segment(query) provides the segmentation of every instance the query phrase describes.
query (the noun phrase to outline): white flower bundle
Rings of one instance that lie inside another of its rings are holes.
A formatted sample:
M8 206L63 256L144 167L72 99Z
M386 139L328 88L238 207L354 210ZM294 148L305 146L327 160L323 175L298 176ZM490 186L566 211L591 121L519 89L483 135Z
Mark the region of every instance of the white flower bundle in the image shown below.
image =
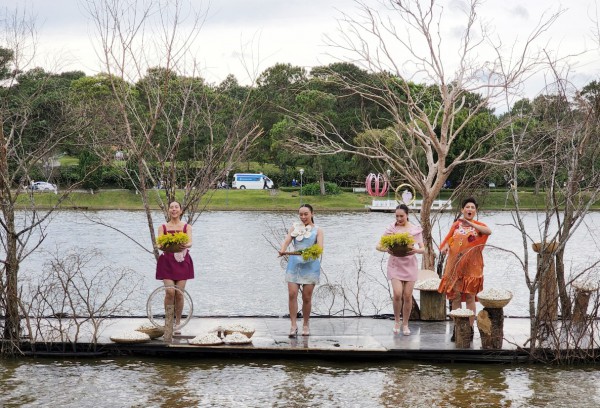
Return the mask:
M309 225L304 225L304 224L300 222L297 222L293 223L293 229L290 235L298 241L302 241L305 238L309 238L311 234L313 226Z

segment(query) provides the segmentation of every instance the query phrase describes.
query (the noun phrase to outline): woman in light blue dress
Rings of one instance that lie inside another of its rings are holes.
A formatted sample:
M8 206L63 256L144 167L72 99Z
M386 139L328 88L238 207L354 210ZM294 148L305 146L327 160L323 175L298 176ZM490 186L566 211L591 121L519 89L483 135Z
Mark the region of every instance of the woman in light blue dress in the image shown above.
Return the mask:
M312 295L315 285L319 283L321 259L304 261L301 255L290 255L288 261L286 272L286 281L288 285L289 307L291 325L289 337L295 337L298 331L297 324L298 303L297 299L300 286L302 284L302 305L303 327L302 336L310 336L309 320L312 307ZM323 249L323 230L314 224L313 213L313 208L308 204L303 204L298 211L300 222L296 222L288 232L279 252L280 257L285 255L289 245L293 242L294 251L298 251L310 247L316 243Z

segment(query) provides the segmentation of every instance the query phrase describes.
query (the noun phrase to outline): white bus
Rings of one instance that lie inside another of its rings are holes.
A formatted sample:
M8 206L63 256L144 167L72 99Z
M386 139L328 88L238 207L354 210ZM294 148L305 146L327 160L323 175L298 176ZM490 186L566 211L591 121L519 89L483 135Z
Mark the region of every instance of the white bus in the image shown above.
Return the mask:
M237 189L270 189L274 187L273 181L266 176L262 174L241 173L237 173L233 175L232 188Z

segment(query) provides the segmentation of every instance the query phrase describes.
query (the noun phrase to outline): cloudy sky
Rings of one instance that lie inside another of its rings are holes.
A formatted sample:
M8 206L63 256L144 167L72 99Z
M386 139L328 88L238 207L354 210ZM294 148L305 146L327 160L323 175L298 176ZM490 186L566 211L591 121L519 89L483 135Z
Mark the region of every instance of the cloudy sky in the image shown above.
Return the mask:
M351 0L215 0L211 1L191 0L193 4L208 10L197 46L197 55L202 62L203 74L210 82L218 82L231 72L243 82L247 82L247 71L241 62L241 56L245 58L250 71L260 72L278 62L287 63L308 68L329 63L340 56L339 51L325 45L325 36L339 37L338 24L342 12L356 16L356 4ZM561 8L566 11L544 36L540 46L560 55L575 54L584 49L593 50L572 58L572 78L586 84L600 72L600 55L592 37L593 21L597 12L594 0L486 0L479 15L490 24L496 38L502 39L505 44L523 40L544 13L553 12ZM2 0L0 7L25 9L36 17L40 44L37 65L45 65L56 56L60 57L62 71L79 69L91 75L103 70L94 50L95 30L83 6L84 0ZM460 29L460 12L465 0L440 0L449 17L446 27L447 50L452 50L453 32ZM366 0L371 4L377 5L376 1ZM453 51L447 54L452 59Z

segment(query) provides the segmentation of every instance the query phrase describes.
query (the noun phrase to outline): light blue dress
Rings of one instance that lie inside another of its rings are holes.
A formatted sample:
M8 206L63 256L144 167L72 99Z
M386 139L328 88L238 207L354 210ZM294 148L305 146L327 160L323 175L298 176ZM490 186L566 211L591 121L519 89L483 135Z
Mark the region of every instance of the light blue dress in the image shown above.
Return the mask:
M286 272L286 282L301 284L319 284L321 259L304 261L301 255L290 255L288 261ZM317 241L318 226L314 226L309 237L298 241L295 237L292 242L295 251L307 248L315 244Z

